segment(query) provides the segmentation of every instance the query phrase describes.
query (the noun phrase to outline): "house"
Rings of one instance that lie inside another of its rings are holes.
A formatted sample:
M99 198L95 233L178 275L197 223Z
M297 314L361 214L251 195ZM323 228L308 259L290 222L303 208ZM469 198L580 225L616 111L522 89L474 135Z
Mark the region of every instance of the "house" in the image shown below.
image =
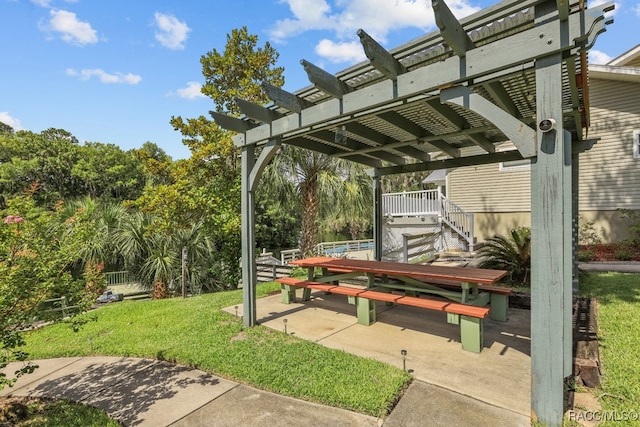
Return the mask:
M640 210L640 44L606 65L589 65L590 124L587 137L599 140L592 148L579 156L579 212L581 223L592 222L603 242L615 242L628 238L628 222L617 209ZM473 228L476 240L481 241L496 234L505 235L515 227L523 225L530 226L531 196L531 166L528 160L515 161L450 169L446 176L447 197L466 212L474 214ZM505 142L496 150L513 150L513 145Z

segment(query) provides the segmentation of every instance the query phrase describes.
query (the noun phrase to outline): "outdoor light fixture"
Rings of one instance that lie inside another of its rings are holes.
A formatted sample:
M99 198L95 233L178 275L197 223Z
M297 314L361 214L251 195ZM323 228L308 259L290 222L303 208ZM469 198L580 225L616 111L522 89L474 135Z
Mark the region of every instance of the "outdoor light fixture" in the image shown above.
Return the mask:
M407 371L406 370L406 360L407 350L403 349L402 348L401 352L403 364L403 370Z
M285 319L287 318L283 319L284 329L284 333L287 334L287 319Z
M548 119L541 120L538 126L540 130L541 131L545 133L555 129L556 127L556 123L555 119L550 118Z

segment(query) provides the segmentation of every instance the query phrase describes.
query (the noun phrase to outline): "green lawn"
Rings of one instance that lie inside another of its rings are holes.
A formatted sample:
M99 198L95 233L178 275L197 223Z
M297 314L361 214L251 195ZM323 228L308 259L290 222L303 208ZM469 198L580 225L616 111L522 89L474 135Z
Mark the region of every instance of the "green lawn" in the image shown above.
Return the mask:
M598 319L600 346L600 357L604 373L601 390L596 390L594 395L599 396L604 410L613 411L622 418L626 414L640 414L640 275L636 274L606 273L608 274L590 274L581 284L582 293L587 296L597 297L599 304ZM604 422L602 425L625 425L623 421ZM640 421L629 421L628 425L639 425Z
M156 301L128 301L110 304L79 317L84 320L96 315L97 321L88 322L74 333L69 324L58 324L46 327L28 334L26 350L33 359L72 356L104 355L155 358L195 367L232 380L281 394L381 417L387 414L411 379L408 373L380 362L355 356L342 351L331 349L264 327L244 328L241 319L222 311L221 308L240 304L242 300L242 291L232 291L183 299L179 298ZM274 283L258 286L258 297L280 288Z

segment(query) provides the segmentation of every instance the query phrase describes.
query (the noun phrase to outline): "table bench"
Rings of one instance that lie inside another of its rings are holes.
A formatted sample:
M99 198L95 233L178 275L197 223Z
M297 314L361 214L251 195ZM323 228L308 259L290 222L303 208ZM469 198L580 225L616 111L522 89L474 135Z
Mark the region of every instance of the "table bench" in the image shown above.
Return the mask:
M376 321L375 301L379 301L428 309L447 313L447 322L460 325L460 339L463 349L479 353L483 346L483 321L489 314L489 308L476 306L448 301L394 294L389 289L369 288L363 289L290 277L276 279L282 286L282 301L286 304L296 301L295 289L300 288L310 291L317 290L329 293L348 296L350 303L356 305L358 323L368 326Z
M503 322L508 320L509 296L513 293L513 289L508 287L498 286L493 285L479 284L478 287L478 291L490 294L490 319ZM443 288L459 290L462 286L460 282L449 280L430 279L427 283Z
M470 293L462 300L467 304L483 306L489 303L490 307L490 319L497 321L506 322L508 318L509 297L513 292L512 288L490 285L478 284L471 289L467 283L451 280L429 279L423 282L417 280L413 282L414 286L412 287L405 284L394 286L393 282L382 282L379 286L404 290L409 295L415 295L421 293L439 294L438 289Z

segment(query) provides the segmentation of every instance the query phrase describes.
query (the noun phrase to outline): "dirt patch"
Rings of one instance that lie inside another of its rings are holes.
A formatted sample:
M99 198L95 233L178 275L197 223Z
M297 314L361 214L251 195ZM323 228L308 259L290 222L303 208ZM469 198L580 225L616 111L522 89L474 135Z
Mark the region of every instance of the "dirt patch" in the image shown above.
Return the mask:
M244 330L242 331L241 331L235 336L230 339L231 342L248 339L247 338L247 334Z

